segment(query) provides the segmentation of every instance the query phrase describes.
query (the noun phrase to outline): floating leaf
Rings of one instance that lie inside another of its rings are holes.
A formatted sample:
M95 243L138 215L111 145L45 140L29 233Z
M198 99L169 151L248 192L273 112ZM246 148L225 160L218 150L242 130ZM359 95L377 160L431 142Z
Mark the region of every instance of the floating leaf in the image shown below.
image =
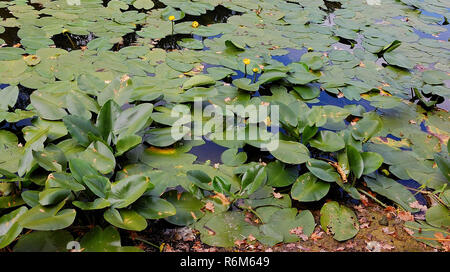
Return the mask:
M26 207L20 207L11 212L0 217L0 249L5 247L15 240L15 239L22 231L22 226L18 223L18 219L28 210Z
M446 207L444 205L438 204L426 210L426 222L431 225L439 228L443 227L444 228L448 228L450 225L450 210Z
M158 219L165 218L169 216L174 216L176 213L176 209L171 203L166 200L156 197L141 197L133 206L135 211L147 219Z
M363 174L366 175L371 173L377 170L382 164L384 160L382 156L380 154L373 152L362 152L361 155L363 162L364 167Z
M320 212L321 216L320 221L322 229L329 231L333 234L333 238L339 241L344 241L353 238L358 232L359 227L358 220L356 216L352 210L345 206L341 205L334 201L325 203Z
M275 161L268 164L266 168L268 177L267 181L267 185L273 186L276 187L282 187L291 185L294 182L298 175L297 170L295 167L288 167L279 161Z
M124 246L126 247L121 246L121 241L119 232L115 228L111 226L107 227L103 230L98 226L97 226L89 232L85 234L82 238L80 242L80 246L84 249L83 252L135 252L142 251L138 247Z
M82 158L88 162L97 170L101 173L105 174L109 173L114 170L116 163L115 158L108 146L101 142L98 141L91 143L81 155Z
M58 204L50 207L45 207L38 205L29 210L19 218L19 224L25 228L36 230L41 230L48 231L62 229L67 227L71 225L75 218L77 212L73 209L68 209L60 210L65 205L65 201L63 201Z
M299 213L297 209L293 208L288 209L281 209L273 213L268 222L260 227L261 231L269 238L264 238L263 241L267 239L267 244L272 245L281 242L289 243L298 241L300 237L290 231L300 227L302 229L302 233L309 237L313 233L315 225L314 217L310 211L306 210Z
M334 182L340 179L339 175L336 171L335 168L326 162L321 160L311 159L305 164L310 172L315 176L324 181L330 182Z
M103 215L105 220L116 227L128 230L135 231L141 231L147 228L147 223L144 217L143 217L136 212L132 210L127 210L123 209L119 210L113 208L109 208L111 209L106 210Z
M328 192L330 188L330 184L329 183L318 180L315 176L310 173L306 173L301 175L293 185L291 191L291 197L296 200L303 202L308 202L317 201L323 198Z
M124 208L136 201L139 197L143 195L151 185L149 178L144 176L134 175L120 180L112 184L111 188L111 192L107 200L111 203L113 208Z
M376 175L376 178L366 177L364 179L366 182L368 187L375 192L384 196L390 199L399 205L406 210L412 212L417 210L412 208L408 204L416 201L412 193L399 183L389 178L385 177L381 175Z
M35 231L24 235L18 242L14 247L14 252L67 252L67 244L73 240L72 235L68 231L62 230L55 231Z
M217 82L214 79L208 76L204 75L197 75L188 79L188 80L183 83L183 87L182 88L186 90L194 87L203 86L213 85Z
M355 176L356 178L360 178L363 172L364 168L364 162L362 157L360 153L356 148L351 145L347 145L346 148L348 160L350 168L350 169Z
M244 214L239 212L225 212L217 215L205 217L194 225L195 228L200 231L202 242L211 246L229 247L233 247L236 240L241 240L247 238L250 234L254 235L258 232L258 228L246 222Z
M273 156L279 160L285 163L292 164L300 164L308 161L309 157L309 150L303 144L295 142L290 141L280 140L276 149L269 151Z
M191 194L187 192L179 193L173 190L166 193L161 197L171 203L176 209L176 214L172 216L165 218L168 222L177 225L181 226L188 225L196 221L202 216L202 212L199 210L204 206L201 201L197 199Z
M317 137L309 141L309 144L313 147L322 150L322 151L331 152L337 151L342 149L345 147L345 143L342 137L341 137L335 133L330 131L320 131Z
M63 109L48 95L43 94L38 91L36 91L32 93L30 97L31 101L31 105L35 108L39 115L40 116L44 119L51 120L58 120L67 115L67 112Z
M244 152L238 152L238 149L229 149L225 151L224 151L221 156L221 159L224 164L230 166L238 166L244 163L247 159L247 154Z

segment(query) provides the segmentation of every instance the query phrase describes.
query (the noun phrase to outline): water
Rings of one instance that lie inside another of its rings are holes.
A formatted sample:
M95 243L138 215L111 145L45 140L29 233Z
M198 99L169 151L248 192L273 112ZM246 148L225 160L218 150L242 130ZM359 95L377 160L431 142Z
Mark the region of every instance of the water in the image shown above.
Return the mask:
M213 23L226 23L229 17L240 14L241 13L219 6L212 10L200 16L187 15L178 22L192 21L196 21L203 25L207 25ZM69 51L79 49L90 41L96 37L91 34L87 35L59 34L52 37L55 46ZM205 145L192 147L191 153L197 156L197 162L204 162L209 160L213 163L220 163L220 156L227 148L218 145L211 141L206 141ZM333 105L341 107L348 105L360 105L364 107L366 111L372 111L376 109L367 101L363 99L357 101L344 98L337 98L335 95L322 91L318 98L318 102L310 105ZM421 14L441 19L439 25L447 30L436 35L431 35L416 29L413 31L422 39L432 39L446 41L450 40L450 26L446 21L443 15L431 12L421 9ZM174 36L163 38L156 43L155 47L168 50L173 49L182 49L176 42L184 38L193 38L199 40L219 38L221 35L206 38L195 35L176 34ZM300 49L286 48L288 54L280 56L272 56L273 59L287 65L291 63L300 61L302 55L308 52L306 48ZM6 27L4 33L0 34L0 38L4 40L7 46L12 46L20 42L20 38L17 35L18 28L12 27ZM334 26L334 20L335 16L333 12L341 8L341 4L338 2L324 1L328 15L324 20L323 25L330 27ZM31 120L27 119L13 124L4 121L0 123L0 129L5 129L13 132L18 135L21 135L21 129L26 126L31 125ZM134 44L137 39L136 31L140 30L141 26L137 26L135 31L124 36L122 44L117 44L112 47L113 52L125 47ZM19 86L20 90L19 98L14 109L25 109L29 103L29 96L32 90ZM356 48L361 48L361 35L354 45L350 46L347 41L342 40L333 45L337 49L352 51ZM6 8L0 8L0 16L4 19L14 17ZM418 184L411 181L398 181L401 183L413 188L417 188ZM245 75L240 71L236 71L237 75L233 76L232 79L242 78ZM159 1L155 1L155 8L162 8L166 6ZM32 5L37 11L41 8L38 3ZM417 194L418 199L421 203L424 201L423 196ZM248 150L249 160L256 159L252 157L250 153L253 150ZM440 106L448 109L449 101ZM214 66L205 64L204 70ZM421 123L421 129L426 131L424 123ZM266 154L264 158L270 161L271 157ZM105 0L102 5L107 6L109 1ZM393 139L402 140L391 135L387 135ZM253 96L260 96L261 92L256 92ZM6 87L8 85L2 84L0 88ZM381 58L378 65L382 65L382 60ZM129 10L135 10L132 6ZM24 139L19 139L22 143ZM400 17L395 19L404 19Z

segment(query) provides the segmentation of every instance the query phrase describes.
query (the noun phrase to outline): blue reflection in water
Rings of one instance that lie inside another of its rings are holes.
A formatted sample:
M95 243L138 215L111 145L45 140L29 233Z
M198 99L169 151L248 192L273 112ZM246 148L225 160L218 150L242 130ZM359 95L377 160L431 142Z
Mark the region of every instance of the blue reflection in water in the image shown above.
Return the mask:
M219 145L214 142L207 139L203 139L205 140L205 144L199 146L195 146L188 152L190 153L196 156L197 156L197 158L196 162L201 163L205 162L209 160L213 163L221 163L221 154L229 148L227 148Z
M332 105L336 106L343 107L347 105L359 105L363 106L366 111L372 111L376 109L375 107L371 106L369 101L362 99L358 101L354 100L350 100L344 97L340 98L338 98L334 97L327 92L325 91L321 91L319 96L318 98L319 102L313 104L314 106L325 105Z
M288 65L291 63L300 61L302 55L306 53L308 49L304 48L301 50L289 48L285 49L285 50L289 51L289 53L285 55L279 56L272 56L272 58L283 63L284 65Z
M410 179L408 180L398 180L396 181L404 186L415 189L420 189L418 188L422 185L414 180ZM415 197L419 203L423 205L427 205L427 202L423 195L414 190L409 189L409 190Z

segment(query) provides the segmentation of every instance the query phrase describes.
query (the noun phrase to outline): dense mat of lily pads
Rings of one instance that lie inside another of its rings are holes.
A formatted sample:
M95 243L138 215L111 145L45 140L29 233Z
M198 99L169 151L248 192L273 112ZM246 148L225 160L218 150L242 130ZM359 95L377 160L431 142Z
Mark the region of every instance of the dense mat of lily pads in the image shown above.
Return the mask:
M117 228L132 231L145 231L149 220L166 220L175 225L191 227L199 231L202 241L208 245L232 247L236 240L255 239L266 245L298 241L302 235L310 236L317 223L338 241L350 240L358 231L358 221L352 209L337 201L324 201L331 192L341 190L357 201L364 195L413 213L419 210L409 205L417 200L398 180L414 180L436 200L423 220L406 223L415 237L434 247L442 247L435 234L450 235L448 142L450 130L448 112L437 107L449 98L449 42L438 34L447 31L448 0L344 0L337 2L310 0L212 0L186 1L115 0L109 1L15 0L0 2L1 14L9 14L0 23L0 32L17 32L16 40L4 40L6 46L0 47L0 83L7 84L0 92L0 248L9 247L15 250L66 250L68 241L77 240L84 251L134 251L140 249L121 245ZM219 107L230 105L279 105L281 127L279 148L269 151L258 151L262 140L215 141L224 151L218 163L200 162L190 149L210 144L203 140L172 139L170 132L175 120L170 114L172 107L181 104L192 106L195 97L200 97ZM309 210L297 210L298 203L323 202L318 223ZM226 17L208 22L205 18L218 9L227 11ZM76 230L84 226L96 226L79 237ZM437 18L426 13L441 14Z

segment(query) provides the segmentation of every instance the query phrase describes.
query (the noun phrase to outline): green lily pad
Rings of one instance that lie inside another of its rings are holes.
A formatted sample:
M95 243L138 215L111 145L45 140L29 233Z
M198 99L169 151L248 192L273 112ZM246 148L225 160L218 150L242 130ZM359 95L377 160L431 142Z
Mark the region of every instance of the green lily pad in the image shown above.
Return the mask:
M416 200L412 193L408 190L402 185L395 181L389 178L385 177L381 175L376 175L376 178L366 177L364 179L366 182L368 187L375 192L384 196L390 199L401 206L403 208L408 211L414 212L416 209L411 208L409 204L416 201Z
M53 206L45 207L38 205L29 210L19 218L19 224L25 228L36 230L40 230L47 231L63 229L71 225L75 219L76 213L75 209L68 209L60 210L65 205L65 201L58 204Z
M26 207L20 207L11 212L0 217L0 249L5 247L15 240L18 235L22 232L23 227L18 223L18 219L28 210Z
M107 174L114 170L116 163L115 157L111 151L108 146L101 142L97 141L92 143L91 143L81 155L81 158L85 160L91 164L98 171L103 174Z
M34 231L21 237L18 242L14 247L14 252L67 252L67 244L73 240L72 235L68 231L62 230L55 231Z
M345 143L342 137L341 137L335 133L330 131L320 131L316 138L313 139L309 141L310 145L315 148L322 150L322 151L331 152L337 151L342 149L345 147Z
M329 231L333 234L333 238L338 241L344 241L353 238L357 234L359 229L359 225L358 220L354 212L349 208L338 203L334 201L332 201L325 204L320 211L321 216L320 221L322 229Z
M377 170L382 164L384 160L382 156L380 154L373 152L362 152L361 155L363 162L364 167L363 172L364 176L371 173Z
M362 157L360 153L356 148L351 145L347 145L346 148L348 160L351 172L353 173L356 178L360 178L363 172L364 168L364 162Z
M113 208L124 208L136 201L140 197L150 188L153 187L151 183L149 178L145 176L136 175L132 175L120 180L116 182L111 185L111 191L107 199L111 203Z
M270 153L276 158L281 161L285 163L292 164L300 164L308 161L309 157L309 150L303 144L296 142L290 141L280 140L277 148L273 150L270 150Z
M161 197L171 203L176 209L176 214L172 216L165 218L168 222L180 226L189 225L193 223L199 219L203 215L200 209L204 206L202 202L194 197L193 195L187 192L179 193L173 190L166 193Z
M144 9L148 10L154 7L154 5L153 1L149 0L136 0L131 4L137 9Z
M450 225L450 210L446 207L444 205L438 204L428 209L426 213L426 222L431 225L439 228L443 227L444 228L448 228Z
M430 225L423 221L413 222L409 221L405 223L405 227L412 231L412 235L415 239L428 245L437 248L441 248L442 245L437 240L437 235L445 237L450 236L450 232L444 229L438 228Z
M306 164L307 167L310 172L315 176L324 181L330 182L334 182L340 179L339 175L336 171L334 167L333 167L325 161L313 159L310 159Z
M128 230L135 231L141 231L147 228L147 224L146 219L133 210L127 210L123 209L119 210L113 208L109 208L111 209L106 210L103 215L105 220L116 227Z
M236 149L229 149L225 151L224 151L221 156L221 159L224 164L230 166L238 166L244 163L247 159L247 154L244 152L238 152L238 150Z
M184 90L189 89L195 87L202 86L206 86L213 85L217 82L214 79L208 76L204 75L197 75L190 78L186 81L184 82L182 87Z
M176 213L176 209L171 203L166 200L159 198L149 196L151 197L143 197L138 200L133 206L136 212L137 212L141 215L147 219L158 219L165 218L169 216L174 216Z
M313 174L309 173L304 173L306 174L301 175L293 185L291 191L291 196L292 198L301 202L308 202L317 201L325 197L328 192L330 188L330 184L328 182L324 182L317 179Z
M284 242L287 243L299 241L300 237L290 232L295 229L300 227L302 229L302 233L309 237L313 233L315 225L314 217L310 211L306 210L298 213L298 210L294 208L289 208L287 209L281 209L273 213L268 222L260 227L260 229L266 237L262 239L263 241L270 245L273 245L280 242Z
M243 240L251 234L254 235L258 232L258 228L246 222L244 214L239 212L226 212L211 216L206 216L199 221L193 226L200 231L202 242L211 246L229 247L233 247L236 240Z
M288 167L279 161L275 161L268 164L266 168L268 177L267 180L267 185L269 185L275 187L281 187L288 186L295 182L295 180L298 176L298 172L296 168L294 167Z
M143 251L137 247L125 246L121 246L121 241L119 232L115 228L111 226L107 227L104 229L98 226L97 226L89 232L85 234L82 238L80 242L80 246L84 249L83 252L138 252Z
M111 205L107 200L100 198L98 198L91 202L73 201L72 204L77 207L83 210L98 210L103 209L107 207L110 207Z
M31 105L35 108L37 112L43 119L52 120L58 120L67 115L67 112L58 105L50 96L45 94L38 91L34 91L30 97L31 101Z

